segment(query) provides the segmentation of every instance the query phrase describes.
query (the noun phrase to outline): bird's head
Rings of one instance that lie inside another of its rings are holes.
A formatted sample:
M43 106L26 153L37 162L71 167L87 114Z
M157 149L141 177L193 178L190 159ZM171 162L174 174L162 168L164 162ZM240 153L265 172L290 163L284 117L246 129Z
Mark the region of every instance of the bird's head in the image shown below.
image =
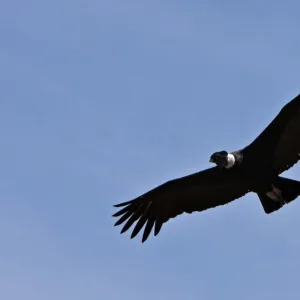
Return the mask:
M214 163L219 167L222 168L229 168L233 166L235 162L235 158L234 155L231 154L226 151L219 151L221 152L216 152L211 155L209 162Z

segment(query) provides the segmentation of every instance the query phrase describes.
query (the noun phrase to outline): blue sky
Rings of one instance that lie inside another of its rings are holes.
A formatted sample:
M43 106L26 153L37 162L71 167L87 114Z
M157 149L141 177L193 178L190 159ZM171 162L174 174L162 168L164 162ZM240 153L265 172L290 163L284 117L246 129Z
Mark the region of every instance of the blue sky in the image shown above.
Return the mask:
M208 159L211 153L223 149L234 150L243 147L252 141L287 102L300 93L299 72L300 68L299 1L148 1L74 0L33 1L10 0L2 2L0 13L0 80L1 84L0 97L0 236L1 244L0 267L0 298L8 300L144 299L250 299L299 299L300 257L299 222L300 200L296 201L274 214L266 216L256 196L249 195L227 206L197 214L179 217L167 223L159 235L142 245L139 238L130 241L128 234L119 235L119 228L113 228L113 204L129 200L167 180L209 167ZM296 166L285 175L299 180L300 166Z

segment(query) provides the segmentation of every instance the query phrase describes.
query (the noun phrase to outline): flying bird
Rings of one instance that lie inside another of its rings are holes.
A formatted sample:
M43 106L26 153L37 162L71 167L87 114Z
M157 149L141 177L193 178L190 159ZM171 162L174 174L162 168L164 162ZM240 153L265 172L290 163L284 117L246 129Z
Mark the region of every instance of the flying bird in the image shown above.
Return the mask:
M300 94L281 109L279 113L275 118L251 144L240 150L231 152L223 151L216 152L211 155L209 161L215 164L214 167L183 177L171 180L130 201L114 205L122 208L112 216L119 218L115 225L125 224L120 233L126 232L135 222L131 237L135 237L144 226L142 242L146 241L153 227L155 236L159 233L164 223L173 218L183 213L199 212L211 208L227 204L241 197L250 192L256 193L266 214L269 214L279 209L297 198L300 194L300 182L279 176L283 172L290 168L300 160Z

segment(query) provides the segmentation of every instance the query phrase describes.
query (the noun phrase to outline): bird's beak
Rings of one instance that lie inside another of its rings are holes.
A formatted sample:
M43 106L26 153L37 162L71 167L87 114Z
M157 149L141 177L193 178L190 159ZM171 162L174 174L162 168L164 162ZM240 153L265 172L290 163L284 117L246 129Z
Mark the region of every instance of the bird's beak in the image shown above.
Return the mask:
M209 162L211 163L215 162L210 158Z

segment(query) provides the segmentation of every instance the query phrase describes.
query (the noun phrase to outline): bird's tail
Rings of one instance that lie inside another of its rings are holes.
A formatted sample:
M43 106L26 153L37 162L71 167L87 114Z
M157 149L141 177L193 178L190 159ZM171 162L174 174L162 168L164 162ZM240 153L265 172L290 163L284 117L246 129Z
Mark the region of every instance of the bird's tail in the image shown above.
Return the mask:
M278 178L274 184L275 187L279 190L281 194L282 202L279 202L270 198L266 193L258 193L259 198L261 202L265 212L268 214L273 212L281 208L284 204L285 203L289 203L297 198L300 194L300 182L294 180L281 177L278 177Z

